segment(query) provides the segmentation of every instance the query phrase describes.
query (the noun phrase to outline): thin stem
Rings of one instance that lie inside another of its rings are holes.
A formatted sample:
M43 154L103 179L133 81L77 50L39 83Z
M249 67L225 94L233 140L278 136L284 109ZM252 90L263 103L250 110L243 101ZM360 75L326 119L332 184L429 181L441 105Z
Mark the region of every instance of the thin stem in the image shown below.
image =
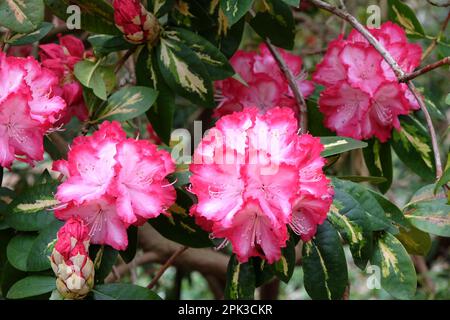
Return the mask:
M450 20L450 12L449 12L436 38L434 38L429 46L425 51L422 56L422 60L424 60L429 56L436 46L445 32L445 31Z
M132 54L136 51L137 47L135 46L128 50L119 60L116 65L114 72L117 73L123 66Z
M408 74L407 74L399 79L399 82L407 82L419 76L435 69L444 65L450 65L450 56L448 56L436 62L432 63L417 70Z
M348 12L320 0L310 0L310 2L316 6L344 19L351 25L378 51L394 72L399 80L406 75L405 73L392 56L364 26L354 17ZM440 152L438 146L436 133L428 111L424 103L417 92L414 85L411 81L406 83L417 101L421 109L425 116L430 134L434 153L436 170L436 178L439 179L442 174L442 166L440 158Z
M183 246L172 254L172 255L166 262L158 271L155 276L146 288L151 289L153 288L164 273L172 264L176 258L189 248L190 247L184 246Z
M300 117L299 121L300 133L306 133L308 124L307 120L307 106L304 98L297 84L294 76L284 60L276 47L271 44L269 39L266 39L265 41L269 50L284 74L293 93L298 107Z

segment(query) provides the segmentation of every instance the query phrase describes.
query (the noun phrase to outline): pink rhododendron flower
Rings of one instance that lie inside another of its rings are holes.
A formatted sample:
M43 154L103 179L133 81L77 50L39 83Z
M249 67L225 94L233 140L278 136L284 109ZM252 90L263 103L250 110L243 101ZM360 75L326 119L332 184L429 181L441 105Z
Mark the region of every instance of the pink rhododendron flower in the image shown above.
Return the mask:
M94 276L95 272L93 263L89 256L89 247L90 239L88 229L84 221L76 217L71 217L57 233L57 239L54 249L50 258L52 269L57 277L56 284L58 290L62 296L68 299L81 299L85 297L93 287L94 281Z
M90 229L92 243L110 245L117 249L124 250L127 245L126 229L130 224L141 225L148 219L156 217L174 203L176 196L174 188L165 177L176 169L168 151L160 150L149 141L128 139L119 122L103 122L97 131L91 136L82 136L75 138L67 159L54 162L53 169L60 172L68 178L58 187L56 198L64 204L54 212L59 219L66 219L73 216L79 216L87 223Z
M32 57L25 58L9 57L0 51L0 165L9 168L14 159L32 163L43 159L43 137L49 129L51 129L67 105L61 97L54 94L54 89L57 83L57 79L49 69L44 68Z
M216 97L218 98L219 104L215 112L215 116L220 116L245 109L243 108L256 107L264 112L269 109L277 106L288 107L297 110L294 96L283 73L282 73L273 57L265 44L261 44L259 48L259 53L253 52L237 51L230 61L234 69L248 85L248 87L234 78L230 78L215 82ZM298 56L288 53L280 48L280 53L286 62L292 73L298 79L297 82L304 97L311 95L314 90L314 86L312 82L304 79L302 72L302 59Z
M265 258L270 264L278 260L289 236L287 224L305 240L309 240L316 232L316 226L324 221L332 201L333 191L322 170L325 160L319 155L324 149L319 139L307 134L297 136L297 121L292 109L275 107L262 114L255 108L246 108L242 111L222 117L203 139L194 153L194 163L189 167L192 174L190 191L197 196L198 202L191 209L191 213L195 216L197 223L215 237L229 239L240 262L246 262L250 257L257 256Z
M73 115L82 121L88 120L88 111L84 101L82 85L77 81L73 73L75 64L84 58L90 56L91 52L86 52L83 42L79 39L71 35L59 36L59 44L52 43L40 45L40 50L39 54L42 62L42 65L54 72L57 76L59 80L59 85L55 91L66 101L67 107L66 111L58 123L64 124L69 122Z
M148 12L139 0L114 0L113 2L115 23L118 29L124 34L124 38L131 43L138 44L148 42L153 42L159 34L160 28L157 20L155 16Z
M409 90L405 84L399 84L393 71L378 52L354 29L346 40L341 36L330 43L324 58L313 75L313 80L325 86L325 90L320 95L319 104L320 110L325 116L325 126L341 135L359 139L368 139L375 136L382 142L387 141L391 135L392 128L400 129L398 117L419 108L417 102L411 98ZM404 30L392 22L386 22L378 29L368 29L374 36L390 53L399 64L405 72L412 72L421 62L421 46L408 43Z

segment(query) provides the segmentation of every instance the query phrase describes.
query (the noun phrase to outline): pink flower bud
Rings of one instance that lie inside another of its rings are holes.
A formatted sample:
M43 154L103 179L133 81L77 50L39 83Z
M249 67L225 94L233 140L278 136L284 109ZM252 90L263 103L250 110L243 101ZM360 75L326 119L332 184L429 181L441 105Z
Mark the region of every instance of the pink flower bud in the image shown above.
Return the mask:
M138 44L147 42L152 43L157 39L160 29L157 18L146 10L139 0L114 0L113 4L114 8L114 17L115 23L119 30L121 30L124 34L125 39L131 43Z
M63 297L67 299L81 299L85 297L93 287L94 281L94 266L92 261L89 257L89 235L88 228L83 221L79 217L74 217L69 219L66 223L58 232L55 247L50 258L52 268L57 277L56 285L58 290Z

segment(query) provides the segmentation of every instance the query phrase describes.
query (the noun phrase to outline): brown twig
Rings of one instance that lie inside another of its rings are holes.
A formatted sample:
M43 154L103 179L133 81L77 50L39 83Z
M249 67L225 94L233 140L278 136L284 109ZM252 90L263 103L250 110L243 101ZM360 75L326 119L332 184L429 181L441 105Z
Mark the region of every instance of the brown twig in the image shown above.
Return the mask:
M276 47L271 44L269 39L266 39L265 41L269 50L277 63L284 74L293 93L298 107L299 113L299 125L301 133L306 133L308 124L307 119L307 106L303 96L297 84L294 76L284 60Z
M430 277L428 275L428 267L426 264L424 257L420 256L412 256L412 257L415 267L420 275L422 276L423 284L431 295L434 295L436 288L434 283Z
M419 105L425 117L426 122L430 132L431 141L435 159L436 175L436 180L439 180L443 173L442 165L440 155L436 132L434 128L432 120L427 108L424 102L420 97L418 92L415 86L411 80L406 83Z
M333 14L346 20L353 27L376 49L391 68L399 79L405 76L405 73L394 58L391 55L378 41L358 20L345 10L340 9L321 0L308 0L314 5ZM420 97L414 85L410 80L407 84L418 103L425 116L430 134L434 152L436 171L436 178L439 179L442 174L442 164L440 158L440 152L438 147L436 131L435 130L429 113L424 103Z
M448 56L438 61L425 66L415 71L405 75L399 79L399 82L407 82L419 76L435 69L444 65L450 65L450 56Z
M153 288L164 273L172 264L175 259L190 247L184 246L179 249L172 254L172 255L166 262L158 271L155 276L146 288L151 289Z
M116 73L121 69L126 62L133 54L136 50L137 48L136 46L131 48L119 59L119 60L117 63L115 68L114 71Z

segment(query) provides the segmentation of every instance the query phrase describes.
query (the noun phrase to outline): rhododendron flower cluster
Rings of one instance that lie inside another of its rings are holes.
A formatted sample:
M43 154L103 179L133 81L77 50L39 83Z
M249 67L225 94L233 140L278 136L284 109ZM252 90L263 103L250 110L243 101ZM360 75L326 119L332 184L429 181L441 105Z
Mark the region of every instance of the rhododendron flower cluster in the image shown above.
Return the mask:
M375 136L382 142L387 141L391 135L392 128L401 129L398 116L407 114L411 111L420 108L405 84L398 83L394 72L374 47L357 31L353 30L346 40L341 36L330 43L324 58L313 75L313 80L325 86L325 90L320 95L319 103L320 111L325 115L324 123L328 128L337 132L337 134L358 139L367 139ZM387 21L378 29L368 29L372 34L389 52L405 72L411 72L421 63L421 46L408 43L404 30L395 24Z
M33 57L23 58L6 56L3 52L0 52L0 165L9 168L15 159L31 163L43 159L43 137L59 118L67 105L61 97L54 94L54 89L58 81L57 77L49 70L42 67Z
M59 85L56 90L57 94L65 99L67 106L66 111L59 122L61 124L68 123L74 115L82 121L88 120L88 111L83 98L83 87L76 79L73 72L75 64L84 58L90 56L91 52L85 52L85 48L83 42L79 39L71 35L68 35L59 37L59 44L53 43L40 45L40 50L39 54L41 59L42 65L51 70L56 74L59 80Z
M95 272L93 263L89 256L89 242L90 240L88 227L80 218L70 218L61 229L57 232L57 240L50 259L52 268L57 278L56 285L59 292L65 299L82 299L87 295L94 285L94 276Z
M216 96L219 104L215 112L215 116L220 116L245 109L243 108L255 107L264 112L269 109L277 106L282 107L289 107L297 111L295 98L284 75L277 64L269 50L265 44L261 44L259 48L259 53L255 52L237 51L230 60L230 62L234 69L248 85L248 86L233 78L230 78L215 82L215 86ZM314 86L312 82L304 79L305 75L302 72L302 59L298 56L289 53L281 49L279 49L281 55L294 76L296 77L298 86L304 97L311 95L314 90Z
M157 38L160 31L160 27L156 17L147 11L143 5L141 4L139 0L114 0L113 2L115 23L118 29L123 33L126 40L134 44L139 44L147 42L153 43Z
M203 139L194 153L194 161L189 168L192 173L190 191L197 195L198 203L190 210L200 225L212 233L214 237L226 239L230 241L239 261L244 262L254 256L264 257L270 264L278 260L289 236L287 224L306 241L315 234L317 225L323 222L331 205L333 192L322 170L325 160L319 155L324 148L319 139L307 134L297 135L297 121L291 108L276 108L268 109L265 114L260 114L258 109L250 108L222 117Z
M103 122L97 131L91 136L81 136L74 139L67 160L61 160L54 162L53 169L62 173L67 179L58 187L56 198L63 203L61 207L55 210L56 217L65 220L76 215L84 220L90 229L91 242L97 244L107 244L119 250L124 250L128 245L126 230L131 224L142 225L147 219L156 217L174 203L176 195L174 188L165 177L176 169L168 151L158 150L156 146L148 141L127 138L119 122Z

